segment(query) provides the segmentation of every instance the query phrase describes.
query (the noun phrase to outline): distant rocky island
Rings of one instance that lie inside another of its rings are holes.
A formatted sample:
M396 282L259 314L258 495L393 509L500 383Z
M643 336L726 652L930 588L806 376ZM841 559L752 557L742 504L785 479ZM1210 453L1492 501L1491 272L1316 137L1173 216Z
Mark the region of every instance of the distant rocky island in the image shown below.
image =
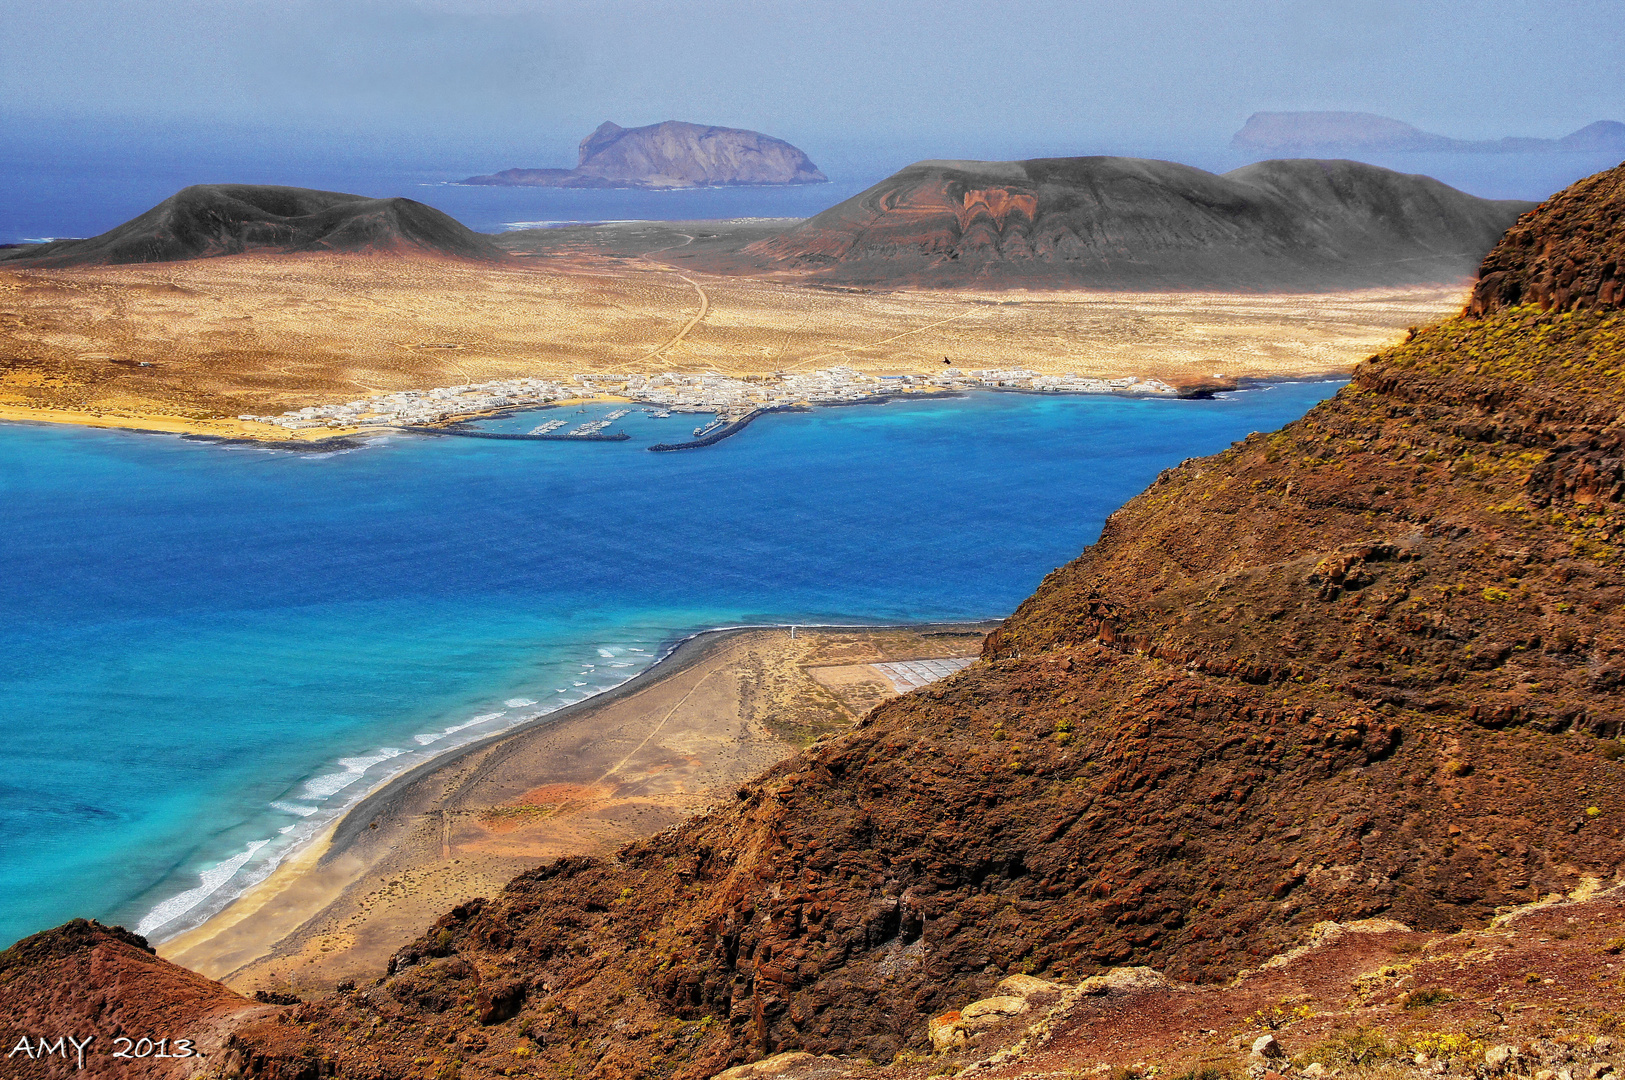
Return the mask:
M466 185L666 189L717 186L799 185L824 183L828 180L803 151L782 140L755 131L671 121L629 129L607 121L581 141L577 168L508 169L494 174L470 177L461 182Z
M1263 162L1221 175L1170 162L1112 156L1000 162L926 161L909 166L873 187L779 235L747 245L731 261L715 259L722 272L790 271L824 281L877 286L1319 290L1463 281L1530 202L1481 200L1434 180L1350 161L1294 160Z
M508 257L488 239L432 207L405 198L379 198L293 187L261 185L210 184L189 186L148 211L98 236L19 247L0 253L0 265L10 268L167 262L237 254L335 252L432 256L495 261Z
M1507 137L1495 140L1463 140L1424 131L1402 121L1367 112L1260 112L1253 114L1231 140L1231 148L1270 155L1315 156L1346 152L1522 153L1584 152L1625 152L1625 123L1603 119L1559 138Z

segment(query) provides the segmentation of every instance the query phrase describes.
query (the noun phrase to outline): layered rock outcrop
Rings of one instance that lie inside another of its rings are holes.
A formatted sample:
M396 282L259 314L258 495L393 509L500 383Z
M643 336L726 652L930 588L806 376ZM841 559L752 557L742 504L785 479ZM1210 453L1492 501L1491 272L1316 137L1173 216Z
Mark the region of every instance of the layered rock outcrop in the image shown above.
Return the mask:
M174 261L251 253L360 253L500 260L508 256L488 239L432 207L404 198L381 199L301 188L260 185L211 184L188 187L143 214L96 237L18 248L0 254L0 263L9 269Z
M576 169L510 169L461 181L471 185L636 188L672 188L722 186L798 185L828 182L826 177L801 150L782 140L753 131L674 121L628 129L607 121L581 142Z
M1528 203L1484 201L1435 181L1348 161L1271 161L1219 176L1171 162L1099 157L1008 162L921 162L774 238L744 248L742 269L792 272L817 280L855 284L1005 287L1327 289L1463 280Z

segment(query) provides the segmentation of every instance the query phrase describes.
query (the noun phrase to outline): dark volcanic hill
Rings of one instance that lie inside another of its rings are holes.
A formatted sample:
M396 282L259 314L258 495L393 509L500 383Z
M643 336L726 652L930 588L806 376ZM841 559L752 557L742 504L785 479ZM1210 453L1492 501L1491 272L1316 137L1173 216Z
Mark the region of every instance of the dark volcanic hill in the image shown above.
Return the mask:
M927 1018L982 997L1015 972L1073 981L1112 966L1149 965L1194 983L1219 983L1308 938L1318 922L1381 916L1425 932L1484 926L1499 910L1621 879L1625 815L1625 309L1599 292L1593 307L1497 306L1423 330L1358 367L1351 384L1298 422L1172 469L1108 520L1099 542L1054 574L987 640L981 662L952 678L881 705L856 725L741 787L732 803L607 858L563 858L516 878L499 896L461 904L395 957L382 980L237 1028L226 1064L243 1077L483 1078L509 1074L705 1078L730 1065L793 1049L883 1061L928 1051ZM1590 226L1625 213L1624 166L1520 222L1588 282L1622 254ZM1482 1045L1496 1037L1495 996L1463 1000L1474 1012L1455 1075L1489 1077ZM1591 981L1577 976L1556 987L1545 1029L1599 1021ZM1426 1002L1461 996L1438 985L1433 998L1384 1006L1393 1023L1438 1033ZM57 969L41 954L0 985L0 1006L14 1012L34 1001L11 990ZM1431 962L1415 941L1374 986ZM1571 962L1602 977L1625 938ZM903 1057L901 1077L943 1072L942 1061ZM1234 1014L1200 1024L1247 1032L1266 1022ZM1541 989L1544 972L1516 968L1493 977ZM1511 939L1488 933L1461 946L1490 956ZM1093 1057L1063 1063L1056 1077L1093 1069ZM1586 943L1618 931L1587 922ZM1508 260L1500 296L1520 271Z
M795 185L827 182L827 178L800 149L782 140L753 131L672 121L627 130L607 121L581 142L576 169L511 169L490 175L470 177L461 183L479 185L620 188L672 188L708 186Z
M1218 175L1168 161L1096 157L1012 162L920 162L781 235L743 249L754 267L802 271L819 280L884 285L1262 289L1326 289L1454 281L1466 277L1512 221L1532 204L1478 199L1436 181L1348 161L1270 161Z
M1323 155L1343 153L1388 153L1397 152L1482 153L1625 152L1625 124L1615 121L1597 121L1560 138L1507 137L1497 140L1461 140L1424 131L1402 121L1374 114L1354 112L1262 112L1253 114L1233 137L1230 145L1235 149L1270 155Z
M413 254L484 260L507 258L488 238L469 229L439 210L405 198L378 199L341 193L280 186L215 184L188 187L141 215L101 235L85 239L59 241L0 254L0 265L8 268L72 266L174 261L249 253L335 252Z

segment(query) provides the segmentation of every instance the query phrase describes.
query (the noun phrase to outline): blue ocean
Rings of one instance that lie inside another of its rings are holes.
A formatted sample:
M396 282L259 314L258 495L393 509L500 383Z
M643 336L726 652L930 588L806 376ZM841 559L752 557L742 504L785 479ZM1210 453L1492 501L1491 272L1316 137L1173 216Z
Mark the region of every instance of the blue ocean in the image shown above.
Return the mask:
M633 414L622 422L630 441L584 444L393 436L340 452L295 452L134 433L29 425L0 426L0 566L0 706L8 737L0 780L0 941L83 915L139 927L161 940L219 908L383 777L460 742L522 723L632 677L684 636L717 625L974 620L1005 615L1050 571L1096 539L1105 517L1168 465L1295 419L1337 386L1300 382L1197 401L998 394L771 415L707 450L651 454L648 444L681 439L694 419ZM509 430L535 424L533 412L486 422Z

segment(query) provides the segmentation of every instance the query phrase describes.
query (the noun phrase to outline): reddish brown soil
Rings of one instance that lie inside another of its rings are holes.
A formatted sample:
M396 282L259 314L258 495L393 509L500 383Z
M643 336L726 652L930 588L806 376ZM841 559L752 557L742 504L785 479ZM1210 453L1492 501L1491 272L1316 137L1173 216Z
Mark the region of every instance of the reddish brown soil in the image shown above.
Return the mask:
M1576 309L1625 306L1625 216L1619 212L1625 201L1625 174L1617 167L1577 182L1520 219L1486 257L1467 311L1480 316L1524 303L1558 311Z
M1522 909L1502 925L1456 934L1427 934L1400 929L1322 928L1326 944L1294 952L1221 987L1148 981L1069 995L1047 1010L1054 995L1029 999L1039 1007L982 1031L971 1046L924 1060L875 1069L847 1059L808 1061L784 1072L785 1080L821 1080L825 1078L911 1080L969 1069L977 1078L1070 1078L1144 1073L1154 1066L1164 1076L1294 1073L1313 1063L1354 1076L1530 1076L1544 1069L1568 1069L1573 1076L1602 1075L1625 1056L1625 960L1619 938L1625 927L1625 899L1614 897ZM1280 1051L1264 1063L1249 1057L1254 1040L1274 1034ZM1485 1051L1498 1046L1514 1052L1502 1070L1485 1068Z
M221 985L156 957L144 939L120 929L79 920L27 939L0 954L0 1064L0 1075L10 1080L74 1077L90 1080L182 1076L221 1059L221 1049L233 1024L274 1010L256 1005ZM193 1039L197 1056L160 1059L151 1046L136 1046L142 1039L171 1041L163 1052L180 1053L173 1040ZM82 1071L74 1044L56 1052L57 1040L71 1036L76 1044L92 1038L84 1050ZM53 1053L38 1053L41 1040L52 1046ZM19 1049L26 1039L32 1050Z

